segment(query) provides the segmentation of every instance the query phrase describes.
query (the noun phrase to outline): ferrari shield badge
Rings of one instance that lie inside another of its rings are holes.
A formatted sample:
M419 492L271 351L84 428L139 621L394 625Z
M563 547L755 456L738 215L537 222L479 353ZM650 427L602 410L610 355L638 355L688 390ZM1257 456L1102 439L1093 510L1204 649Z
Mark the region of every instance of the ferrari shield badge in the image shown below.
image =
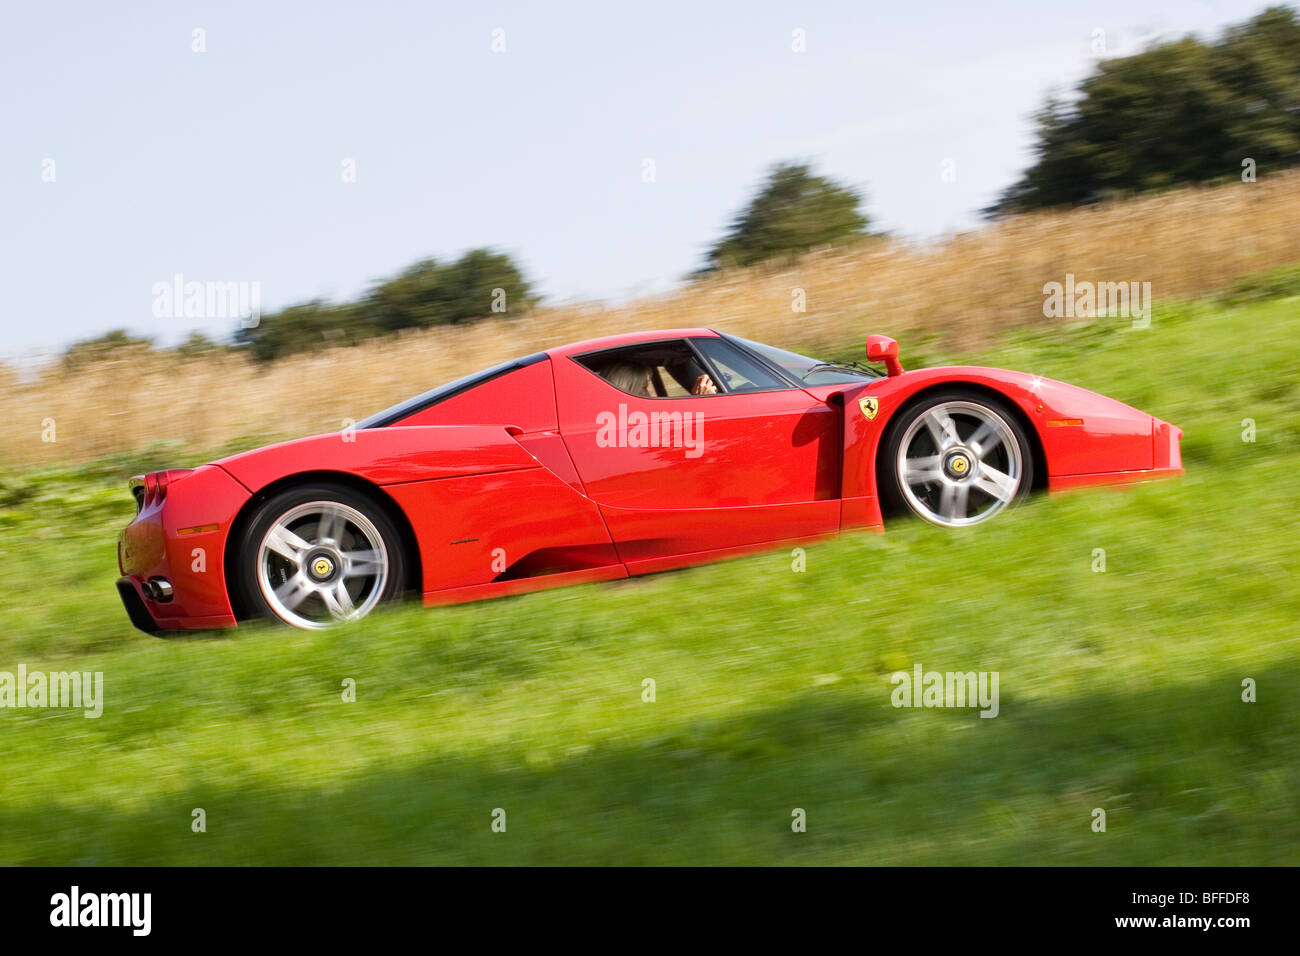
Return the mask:
M859 398L858 403L861 411L867 420L874 420L879 410L879 401L877 397L871 396Z

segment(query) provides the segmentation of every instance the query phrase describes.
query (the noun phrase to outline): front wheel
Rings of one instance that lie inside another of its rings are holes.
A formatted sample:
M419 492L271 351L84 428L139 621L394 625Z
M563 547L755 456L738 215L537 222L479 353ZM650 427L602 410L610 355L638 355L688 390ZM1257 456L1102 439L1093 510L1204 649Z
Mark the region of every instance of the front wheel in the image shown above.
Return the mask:
M880 477L882 500L893 513L909 511L932 523L947 527L960 527L984 522L1029 493L1033 478L1033 461L1029 441L1019 421L1006 404L982 394L959 389L933 394L905 412L892 424L883 444Z
M259 616L272 617L299 628L320 629L366 616L377 604L399 597L404 587L404 565L399 532L384 510L367 497L346 488L329 484L315 484L288 489L270 498L258 508L245 528L240 544L237 585L243 606Z

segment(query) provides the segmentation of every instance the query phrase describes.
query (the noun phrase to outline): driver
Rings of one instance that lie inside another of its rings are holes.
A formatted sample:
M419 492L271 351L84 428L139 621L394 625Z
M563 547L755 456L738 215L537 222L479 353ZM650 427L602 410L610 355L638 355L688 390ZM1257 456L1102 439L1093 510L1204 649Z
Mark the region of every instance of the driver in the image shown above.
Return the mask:
M616 387L626 392L645 397L655 397L651 372L647 366L629 362L619 362L607 366L602 372L603 377Z
M601 374L614 386L631 394L648 397L656 397L651 370L646 366L631 362L617 362L606 367ZM691 389L691 395L718 395L718 389L709 374L700 374Z

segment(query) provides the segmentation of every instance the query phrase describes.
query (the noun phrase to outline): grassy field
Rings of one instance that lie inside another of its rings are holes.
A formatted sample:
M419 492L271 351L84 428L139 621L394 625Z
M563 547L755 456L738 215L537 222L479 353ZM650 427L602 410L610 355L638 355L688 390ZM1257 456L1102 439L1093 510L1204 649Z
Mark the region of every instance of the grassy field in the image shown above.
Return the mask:
M807 549L805 572L793 572L791 551L660 576L439 610L403 607L327 634L262 627L164 642L131 630L115 596L114 534L133 509L120 476L141 462L121 458L77 469L13 472L0 478L0 669L103 671L104 716L54 710L1 710L0 864L563 864L1300 864L1300 600L1295 523L1300 452L1300 298L1235 306L1160 306L1146 331L1113 320L1025 335L964 359L1043 373L1110 394L1185 428L1185 480L1042 499L961 534L912 523ZM999 672L1000 716L981 720L975 710L892 708L890 673L920 663L926 670ZM1094 808L1107 810L1107 833L1091 831ZM791 832L793 809L806 810L807 833ZM1243 679L1256 681L1258 702L1241 702ZM193 809L206 811L207 832L191 832ZM493 809L506 810L506 832L492 832ZM656 701L642 702L644 679L656 681ZM346 679L356 681L356 702L341 699ZM1255 421L1255 441L1243 441L1243 419ZM1094 549L1105 549L1105 572L1094 571Z

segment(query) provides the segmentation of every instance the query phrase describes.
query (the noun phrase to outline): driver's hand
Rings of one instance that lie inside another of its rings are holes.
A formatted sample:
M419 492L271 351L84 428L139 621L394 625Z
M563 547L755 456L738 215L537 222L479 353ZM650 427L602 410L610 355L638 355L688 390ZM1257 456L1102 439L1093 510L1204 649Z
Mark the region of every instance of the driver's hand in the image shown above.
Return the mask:
M696 381L692 389L691 395L718 394L717 388L709 375L703 374Z

